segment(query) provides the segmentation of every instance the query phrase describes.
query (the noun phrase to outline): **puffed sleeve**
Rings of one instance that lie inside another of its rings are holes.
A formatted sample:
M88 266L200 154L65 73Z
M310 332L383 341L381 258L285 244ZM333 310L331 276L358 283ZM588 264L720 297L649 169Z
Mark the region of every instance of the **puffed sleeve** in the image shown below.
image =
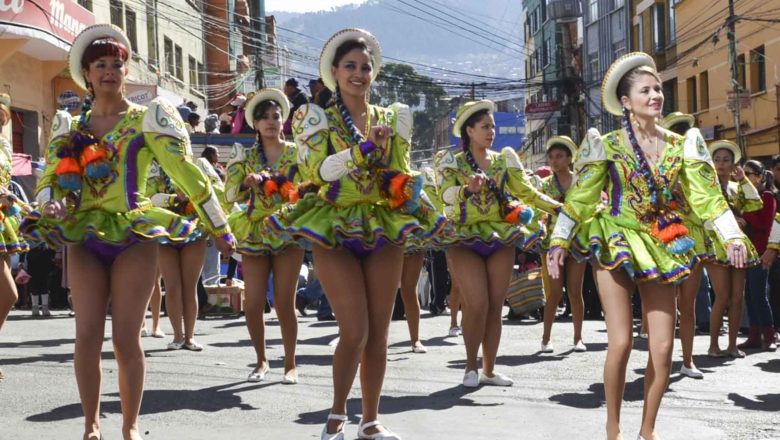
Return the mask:
M227 182L225 188L225 192L226 200L230 203L240 203L246 200L249 194L249 189L243 185L244 180L246 177L245 165L246 159L245 147L239 143L235 143L232 149L231 156L228 162L227 169Z
M698 129L692 128L685 133L683 167L681 174L682 188L687 201L694 213L704 222L712 225L723 244L733 240L747 240L721 191L709 152L702 136Z
M448 151L440 156L438 161L435 163L437 178L439 185L439 191L438 195L445 208L456 205L463 201L467 200L469 195L467 191L467 186L460 184L457 178L459 171L455 155L452 151Z
M406 173L411 172L411 161L410 154L413 125L413 116L411 110L407 105L399 103L394 103L388 107L389 114L388 117L390 126L393 130L394 134L390 142L390 168Z
M608 163L603 139L600 134L594 127L587 131L586 137L578 152L574 167L576 179L571 187L567 192L565 203L558 216L551 238L550 246L567 248L579 225L588 220L593 216L601 199L601 193L606 184L608 173Z
M735 208L742 212L753 212L761 210L763 206L762 200L757 190L747 177L743 177L742 181L738 183L737 199L735 203Z
M142 125L146 143L151 150L162 169L171 179L177 188L181 189L188 197L202 221L202 225L212 236L219 237L230 233L226 217L209 180L192 161L192 153L188 134L178 112L168 103L162 99L158 98L152 101L144 117Z
M547 195L540 192L529 180L527 176L520 160L513 148L506 147L501 151L507 166L507 176L506 185L512 194L522 202L552 215L562 205Z
M54 116L52 123L50 139L48 147L45 153L45 165L42 176L37 185L36 190L36 200L40 207L47 202L64 198L68 191L60 187L55 171L60 160L57 155L58 151L69 141L69 136L74 122L72 117L67 111L59 110Z

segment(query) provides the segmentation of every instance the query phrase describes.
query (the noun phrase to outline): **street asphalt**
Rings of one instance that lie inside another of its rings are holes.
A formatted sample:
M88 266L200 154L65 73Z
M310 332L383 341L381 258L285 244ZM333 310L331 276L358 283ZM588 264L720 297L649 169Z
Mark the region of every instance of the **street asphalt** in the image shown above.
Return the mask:
M406 439L603 439L606 413L603 394L602 369L607 342L603 321L585 321L584 337L589 349L585 354L572 352L572 328L569 320L559 320L553 329L554 354L538 354L542 325L534 321L505 322L497 369L516 380L511 388L483 387L471 390L461 387L465 354L461 337L447 337L449 315L431 316L425 313L421 322L421 335L430 352L418 355L411 351L405 321L392 323L387 374L379 419ZM197 323L196 339L206 347L202 353L165 350L170 339L143 338L147 359L146 390L139 423L145 440L280 439L317 439L331 404L331 341L337 337L336 322L319 322L312 316L299 319L298 360L300 381L298 385L282 385L282 351L279 326L272 313L267 318L267 338L271 372L264 383L245 383L255 358L242 316L210 317ZM28 311L14 311L0 334L0 366L8 377L0 383L0 439L81 439L83 420L73 371L74 321L66 312L54 312L52 319L33 318ZM663 440L728 439L780 439L780 353L754 352L741 360L706 358L707 336L695 337L695 361L706 375L703 380L686 379L677 374L680 364L679 340L675 345L675 369L659 415L657 431ZM622 423L625 439L633 440L638 434L642 409L642 375L647 358L646 341L637 339L629 364ZM107 324L103 354L103 398L101 423L106 440L122 439L116 368ZM348 403L347 440L356 438L360 409L358 380ZM167 318L163 318L163 331L171 330Z

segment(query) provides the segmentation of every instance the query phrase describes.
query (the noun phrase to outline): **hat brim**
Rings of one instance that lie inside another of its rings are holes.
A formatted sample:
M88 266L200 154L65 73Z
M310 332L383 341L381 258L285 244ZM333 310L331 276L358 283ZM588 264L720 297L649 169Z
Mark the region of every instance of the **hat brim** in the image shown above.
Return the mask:
M683 123L688 124L688 128L691 128L695 126L695 118L693 115L676 112L666 116L662 121L660 125L664 128L669 129L674 126L678 124Z
M453 135L458 138L460 138L462 125L474 114L478 112L487 109L491 113L495 112L495 104L489 100L482 100L472 105L457 116L453 124Z
M556 136L549 138L545 145L545 151L549 151L552 147L556 146L560 146L566 148L570 153L573 158L576 154L577 150L577 146L572 139L567 136Z
M265 101L274 101L281 107L282 121L286 121L288 119L290 111L290 104L285 94L281 90L270 88L272 89L263 89L254 94L245 107L245 120L254 130L254 110L259 104Z
M726 149L732 152L734 159L735 165L741 161L742 155L737 145L729 141L719 140L711 143L708 149L711 156L714 156L715 152L722 149Z
M85 28L74 40L69 53L69 67L72 79L78 86L85 90L88 90L85 78L82 73L81 63L84 53L89 45L96 40L102 38L112 38L124 45L128 52L128 59L132 58L132 49L129 41L122 29L112 24L98 24Z
M646 66L656 70L655 62L651 56L642 52L635 52L624 55L619 58L611 65L606 74L603 81L601 90L602 104L605 110L611 114L618 116L622 116L622 105L617 95L617 88L620 81L626 74L637 67Z
M332 91L336 90L337 83L333 75L331 70L333 62L337 49L344 43L361 39L365 40L370 52L373 66L372 77L372 81L375 80L379 73L382 59L381 54L381 48L376 37L366 30L355 28L348 28L340 31L335 34L326 42L321 53L319 69L320 69L320 75L326 87Z

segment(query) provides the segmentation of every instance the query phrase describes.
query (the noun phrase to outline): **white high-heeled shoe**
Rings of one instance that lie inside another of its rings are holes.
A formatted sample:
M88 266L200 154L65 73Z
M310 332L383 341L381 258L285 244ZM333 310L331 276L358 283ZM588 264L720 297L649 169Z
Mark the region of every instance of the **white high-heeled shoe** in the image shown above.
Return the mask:
M333 420L337 420L343 422L341 428L338 432L334 433L328 433L328 423L324 426L321 435L321 440L345 440L344 431L344 427L348 419L348 415L340 415L330 413L327 418L328 421Z
M364 424L361 418L358 430L358 439L377 440L401 440L400 436L394 433L387 428L380 422L376 420ZM386 430L378 432L374 434L366 434L365 430L379 425L383 426Z

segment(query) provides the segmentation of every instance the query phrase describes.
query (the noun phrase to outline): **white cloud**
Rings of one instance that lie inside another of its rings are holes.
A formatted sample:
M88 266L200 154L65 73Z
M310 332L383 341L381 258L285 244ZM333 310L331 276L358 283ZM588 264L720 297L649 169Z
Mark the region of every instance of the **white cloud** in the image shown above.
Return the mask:
M269 13L284 11L289 12L312 12L316 11L329 10L334 7L342 6L350 4L362 4L368 0L266 0L266 11Z

